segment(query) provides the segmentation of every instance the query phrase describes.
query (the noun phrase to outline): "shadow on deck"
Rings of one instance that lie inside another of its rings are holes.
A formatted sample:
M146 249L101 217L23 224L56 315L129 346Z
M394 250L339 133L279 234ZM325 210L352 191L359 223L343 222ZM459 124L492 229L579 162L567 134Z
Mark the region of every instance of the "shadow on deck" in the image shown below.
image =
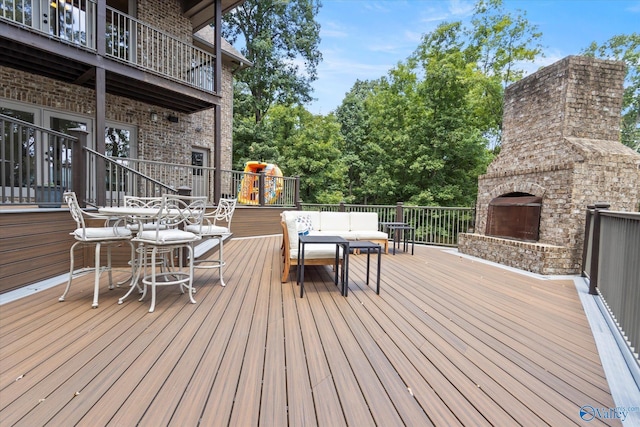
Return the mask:
M224 245L228 266L225 272L226 289L217 285L217 271L198 271L195 306L174 287L160 288L155 313L147 313L149 302L131 298L120 306L116 300L127 290L102 288L99 308L91 310L92 274L77 278L65 302L57 302L63 285L3 305L0 311L0 425L170 425L295 426L498 425L562 426L582 423L580 407L615 408L587 319L572 280L541 280L462 257L441 248L416 246L414 255L383 255L381 295L364 285L366 256L352 256L348 298L342 297L333 283L330 267L309 267L305 276L305 297L300 299L295 280L281 285L280 236L247 239L235 239ZM594 419L589 425L622 425L618 419ZM121 271L114 278L124 279L126 272Z

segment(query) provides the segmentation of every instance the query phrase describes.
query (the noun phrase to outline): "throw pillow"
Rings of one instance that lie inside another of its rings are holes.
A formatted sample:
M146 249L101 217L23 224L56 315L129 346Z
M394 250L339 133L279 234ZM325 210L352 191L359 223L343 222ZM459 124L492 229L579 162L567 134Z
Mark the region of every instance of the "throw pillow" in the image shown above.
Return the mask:
M310 215L299 215L296 219L296 226L298 233L298 235L308 235L311 230L313 229Z

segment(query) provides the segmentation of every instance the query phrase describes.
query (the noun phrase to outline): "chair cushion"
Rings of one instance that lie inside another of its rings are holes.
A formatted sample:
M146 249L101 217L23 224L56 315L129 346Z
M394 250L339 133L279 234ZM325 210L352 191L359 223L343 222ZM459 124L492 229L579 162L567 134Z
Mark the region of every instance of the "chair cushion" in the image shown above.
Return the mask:
M230 230L226 227L214 225L210 224L211 225L202 225L202 228L198 225L189 225L184 229L187 231L198 234L199 233L206 236L209 235L217 236L226 234L230 234Z
M125 227L88 227L84 229L84 237L83 234L83 229L81 228L76 229L73 234L77 239L82 240L121 239L128 239L131 235L131 231Z
M200 237L192 232L175 229L168 229L157 231L144 231L138 234L135 240L155 244L189 243L200 239Z
M156 228L165 229L168 227L164 224L160 224L158 228L157 223L143 223L143 230L155 230ZM127 224L127 228L134 232L137 232L140 228L138 223L134 223Z

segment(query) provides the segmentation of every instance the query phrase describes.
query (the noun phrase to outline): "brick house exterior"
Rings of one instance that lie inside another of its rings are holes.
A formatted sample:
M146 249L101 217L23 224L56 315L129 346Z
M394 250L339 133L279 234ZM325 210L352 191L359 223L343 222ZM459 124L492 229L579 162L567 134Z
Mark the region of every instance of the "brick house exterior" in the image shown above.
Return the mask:
M131 156L140 159L191 165L192 149L198 149L209 154L208 165L216 165L215 153L219 150L219 169L232 169L233 72L249 63L226 42L222 41L220 86L211 96L205 93L202 99L212 99L201 103L202 107L186 107L181 111L170 106L179 104L180 91L192 96L200 103L198 91L186 86L171 88L172 82L168 78L165 82L152 75L157 90L176 90L169 95L159 92L159 102L147 102L140 96L117 95L107 89L104 95L104 121L108 127L122 125L135 129L135 147ZM94 124L92 139L98 143L101 132L96 131L98 102L97 90L90 86L66 81L4 64L0 60L0 106L39 108L43 111L79 116ZM197 2L180 0L129 0L129 10L134 3L136 20L156 29L164 36L215 54L215 36L208 23L199 23L200 29L195 27L200 11L196 11L189 15L185 10L187 6L198 3L203 10L220 1L227 11L242 1L234 0L201 0ZM185 66L179 63L180 56L165 53L161 61L164 68L168 70ZM0 20L0 25L20 36L25 33L28 38L40 33L18 31L10 22ZM216 150L216 108L220 109L220 144ZM152 54L147 54L138 42L138 54L144 59ZM140 72L135 67L131 67L132 75ZM106 0L98 0L97 4L105 6ZM177 117L177 121L166 120L168 116ZM151 118L152 112L158 118L155 122ZM13 43L8 37L2 43ZM143 74L141 85L147 84ZM157 46L160 53L163 46ZM107 86L110 81L107 75Z

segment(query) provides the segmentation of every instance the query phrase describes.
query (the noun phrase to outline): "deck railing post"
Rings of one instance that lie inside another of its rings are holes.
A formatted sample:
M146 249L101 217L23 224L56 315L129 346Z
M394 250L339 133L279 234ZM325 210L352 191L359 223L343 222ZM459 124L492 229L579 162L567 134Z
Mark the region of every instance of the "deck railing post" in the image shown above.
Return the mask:
M69 134L77 139L74 142L71 147L72 151L71 155L72 169L71 190L75 192L81 207L86 207L87 191L86 181L87 173L87 163L86 165L87 156L84 149L87 145L87 137L89 132L80 128L68 129Z
M342 200L339 204L338 211L341 212L345 212L345 202L343 201Z
M600 229L600 224L601 220L599 211L608 209L611 205L607 203L596 203L593 215L593 235L591 255L590 273L589 278L589 294L594 295L598 294L597 290L599 269L599 263Z
M259 205L261 206L265 206L265 175L266 177L265 172L261 171L258 176L259 185L258 190L258 195Z
M396 222L402 222L404 221L403 206L403 202L397 202L396 209Z
M297 210L302 210L302 202L300 199L300 177L301 176L297 175L293 178L295 178L294 185L294 203L296 207Z
M591 243L590 239L591 233L592 221L593 213L593 209L595 209L595 205L588 205L587 207L585 221L585 228L583 250L582 256L581 277L588 277L588 270L587 260L590 245Z

